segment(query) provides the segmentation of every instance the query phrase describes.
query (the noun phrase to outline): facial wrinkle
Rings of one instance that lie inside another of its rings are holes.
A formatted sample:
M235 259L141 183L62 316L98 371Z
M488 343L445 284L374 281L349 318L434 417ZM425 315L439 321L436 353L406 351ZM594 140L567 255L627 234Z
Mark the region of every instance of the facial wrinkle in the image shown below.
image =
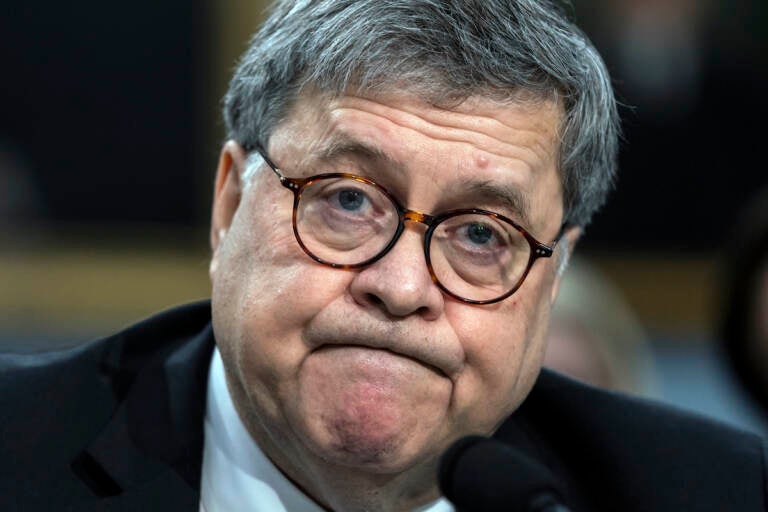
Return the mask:
M542 109L542 121L531 128L526 127L531 121L518 125L508 124L489 114L485 116L447 110L416 112L416 109L407 109L407 105L401 108L396 109L375 101L353 97L343 97L332 106L336 110L355 110L381 117L399 126L417 131L433 139L450 141L467 142L498 156L520 158L531 165L536 162L546 163L555 157L556 134L548 132L547 124L549 109ZM520 152L526 153L527 158L520 157ZM525 107L520 105L521 115Z
M398 126L415 132L436 141L453 142L468 144L489 154L504 158L510 158L522 161L532 168L539 168L539 158L536 152L525 146L507 143L483 134L469 130L441 127L425 121L417 116L399 114L397 119L386 117L387 121ZM369 110L349 109L344 109L349 111L356 110L365 114L371 114Z
M509 209L514 213L513 217L527 229L531 229L530 203L525 195L518 190L510 187L500 186L492 182L485 181L481 182L471 182L462 185L474 195L485 197L490 197L500 201Z
M351 135L341 130L337 130L329 136L329 138L322 143L315 153L316 157L329 162L347 156L356 156L361 157L365 160L372 160L378 163L384 164L388 169L392 169L403 173L406 166L392 155L384 151L373 144L369 144L365 141Z

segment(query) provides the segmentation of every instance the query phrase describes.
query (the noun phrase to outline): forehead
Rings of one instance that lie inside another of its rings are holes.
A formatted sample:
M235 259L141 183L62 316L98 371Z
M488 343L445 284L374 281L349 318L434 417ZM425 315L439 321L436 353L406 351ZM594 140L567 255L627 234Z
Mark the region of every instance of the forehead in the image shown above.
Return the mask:
M449 196L460 190L466 194L504 197L518 205L537 203L562 206L560 179L557 167L559 131L562 117L562 106L553 100L527 98L504 102L473 96L450 108L437 107L407 93L361 97L352 95L333 97L316 94L305 94L299 97L283 123L274 131L268 151L286 173L313 172L319 162L351 161L378 177L382 172L394 176L393 181L404 176L410 188L414 181L430 184L432 189ZM430 207L424 204L408 204L410 208Z
M532 149L538 158L545 160L555 156L563 111L563 105L554 99L520 93L505 102L481 96L471 96L451 106L436 106L406 91L395 91L374 95L353 95L331 96L310 88L296 99L275 132L286 129L299 129L306 135L314 134L318 140L324 136L329 137L325 144L334 144L338 140L344 142L344 135L350 135L347 130L354 121L366 122L375 117L386 119L403 128L421 132L436 139L467 141L491 153L507 154L511 144Z

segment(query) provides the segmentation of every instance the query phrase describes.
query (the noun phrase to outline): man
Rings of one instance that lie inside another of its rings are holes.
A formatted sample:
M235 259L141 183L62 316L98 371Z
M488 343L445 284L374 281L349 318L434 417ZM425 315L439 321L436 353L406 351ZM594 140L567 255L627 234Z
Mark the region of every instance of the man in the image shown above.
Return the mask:
M608 76L597 53L557 4L542 1L313 0L279 2L241 60L226 97L225 116L229 135L218 164L211 225L211 302L166 312L111 338L64 353L28 358L3 358L3 411L13 416L3 423L3 499L8 510L113 508L124 510L452 510L435 483L439 457L455 440L468 434L494 435L547 466L564 488L563 500L574 510L760 510L766 501L762 449L759 439L658 407L589 389L540 370L548 317L568 254L611 186L616 148L616 113Z

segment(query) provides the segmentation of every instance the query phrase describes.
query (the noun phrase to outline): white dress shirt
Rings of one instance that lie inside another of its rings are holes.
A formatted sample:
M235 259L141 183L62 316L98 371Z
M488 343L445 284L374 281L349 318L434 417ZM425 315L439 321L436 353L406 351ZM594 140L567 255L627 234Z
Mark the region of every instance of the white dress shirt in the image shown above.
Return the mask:
M204 427L205 436L202 473L200 511L205 512L324 512L321 508L284 476L265 455L250 436L236 411L227 387L221 355L216 347L213 355L207 387L207 400ZM418 509L419 512L453 512L453 508L447 500L441 498L432 503Z

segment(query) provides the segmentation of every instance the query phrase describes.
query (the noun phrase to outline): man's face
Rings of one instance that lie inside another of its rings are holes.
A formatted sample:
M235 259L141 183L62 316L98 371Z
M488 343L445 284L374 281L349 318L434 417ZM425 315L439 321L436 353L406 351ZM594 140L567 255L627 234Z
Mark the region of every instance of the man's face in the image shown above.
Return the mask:
M291 224L293 196L264 165L247 185L240 182L245 157L237 144L229 143L222 153L213 214L211 275L214 331L239 413L263 449L293 478L306 486L306 472L318 475L324 466L380 474L394 474L429 464L455 439L469 433L490 434L526 397L540 369L545 331L556 286L555 257L536 262L518 292L498 304L474 306L446 297L430 279L423 250L424 225L409 222L395 247L382 259L362 270L340 270L320 265L309 258L296 243ZM482 208L502 213L520 222L535 238L548 243L556 237L562 220L562 193L556 162L560 108L550 102L505 105L474 97L451 110L437 109L406 95L371 98L301 99L273 134L266 152L287 177L303 177L332 171L364 175L385 186L405 207L432 214L456 208ZM487 194L491 187L525 197L526 211L514 211L502 194Z

